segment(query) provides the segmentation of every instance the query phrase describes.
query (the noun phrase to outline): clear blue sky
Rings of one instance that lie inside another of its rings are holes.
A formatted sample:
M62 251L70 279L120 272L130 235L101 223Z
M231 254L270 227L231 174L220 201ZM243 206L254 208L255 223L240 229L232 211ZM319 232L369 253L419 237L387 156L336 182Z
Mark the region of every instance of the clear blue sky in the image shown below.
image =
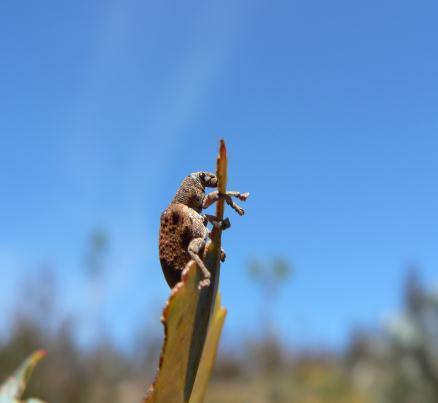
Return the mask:
M228 211L233 226L223 239L228 256L221 278L223 301L229 310L224 338L257 332L260 303L258 290L248 279L246 268L249 258L281 256L291 260L296 270L291 281L282 289L275 304L275 324L284 339L292 343L337 344L344 341L352 324L377 324L386 313L398 310L405 266L411 262L418 263L427 282L438 281L438 44L438 2L370 1L170 1L150 2L135 0L17 2L9 0L0 3L0 315L9 318L23 276L35 276L46 261L53 265L60 290L61 311L88 314L90 302L83 261L88 236L97 226L109 230L111 250L98 313L116 339L126 344L137 325L158 326L159 313L168 293L157 258L158 218L186 174L199 170L213 170L219 137L225 137L229 152L230 188L252 192L243 219Z

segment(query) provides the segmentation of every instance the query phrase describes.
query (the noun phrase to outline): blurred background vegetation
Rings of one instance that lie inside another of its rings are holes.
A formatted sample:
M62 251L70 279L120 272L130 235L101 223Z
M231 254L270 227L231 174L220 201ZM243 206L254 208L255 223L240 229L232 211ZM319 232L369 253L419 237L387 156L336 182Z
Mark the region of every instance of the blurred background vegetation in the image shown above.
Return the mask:
M431 283L438 280L438 175L438 47L438 2L365 1L276 1L258 0L188 1L96 0L25 2L1 0L0 11L0 382L35 349L44 348L49 353L34 373L28 393L52 403L138 402L155 374L163 332L159 319L168 292L159 267L157 240L159 217L185 175L196 170L213 169L219 137L225 137L229 151L229 189L252 192L242 220L227 212L233 227L223 235L227 258L221 279L222 301L229 311L207 403L321 402L438 403L438 296ZM421 267L404 266L411 259Z
M365 329L352 329L349 341L341 348L296 348L281 341L276 332L273 320L273 302L286 282L293 281L292 266L285 260L280 258L269 261L254 258L247 267L248 281L256 282L261 295L260 324L256 334L236 344L222 343L206 402L211 403L294 403L365 402L390 403L436 403L438 399L438 295L422 283L419 268L407 267L405 287L401 291L405 309L379 325ZM140 324L130 350L121 348L106 335L96 307L100 302L96 297L90 307L96 337L85 345L79 342L76 331L84 318L56 312L58 289L52 268L45 265L33 278L25 280L22 285L23 293L16 302L13 323L9 331L0 341L0 380L6 378L29 353L41 347L47 349L49 353L34 375L27 394L41 397L48 402L85 403L136 402L144 394L155 373L161 344L162 328L157 323L155 328L145 329ZM99 282L105 274L105 262L110 243L105 231L97 230L91 235L84 265L95 296L99 294Z

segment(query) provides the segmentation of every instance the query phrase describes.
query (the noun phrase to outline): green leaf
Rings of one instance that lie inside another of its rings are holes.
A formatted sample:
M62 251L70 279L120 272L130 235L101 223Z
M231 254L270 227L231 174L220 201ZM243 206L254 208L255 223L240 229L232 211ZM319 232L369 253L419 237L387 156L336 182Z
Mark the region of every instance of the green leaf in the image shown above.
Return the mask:
M148 392L145 403L181 403L186 401L184 395L187 371L189 360L190 347L193 330L196 326L196 305L199 300L199 293L198 284L200 279L196 264L191 260L184 271L182 281L176 285L163 312L162 320L165 327L165 337L158 376ZM216 307L211 322L201 361L200 370L196 379L196 396L204 395L213 365L223 322L225 317L225 309L220 306L220 299L217 298ZM202 402L198 398L193 403Z
M38 350L28 357L24 362L12 376L6 380L4 384L0 388L0 403L19 403L29 380L33 370L37 364L46 354L46 352L42 350ZM39 400L35 399L27 399L26 403L44 403Z
M197 307L195 327L191 341L189 360L186 379L184 396L185 398L184 402L188 402L190 398L197 374L198 369L207 335L210 319L213 313L219 283L220 269L221 236L222 230L214 227L211 234L211 241L207 248L207 253L205 257L204 262L211 274L211 285L201 290ZM223 139L221 139L217 159L216 175L218 179L218 189L220 193L226 193L227 177L227 168L228 164L226 147ZM222 220L224 215L224 199L219 199L216 204L216 216L218 220Z
M226 309L221 306L220 295L218 292L213 315L211 319L206 341L202 355L198 371L192 393L190 399L190 403L202 403L206 393L209 379L210 379L216 357L220 337L226 314Z
M224 308L220 307L220 299L216 297L219 282L221 239L221 229L213 228L211 237L211 241L207 246L207 251L204 262L211 274L210 285L199 290L198 285L202 275L194 262L190 261L183 272L182 281L175 286L164 310L162 320L165 330L165 336L160 361L160 366L155 381L151 386L145 399L144 403L201 403L203 399L211 373L215 358L220 335L226 312ZM221 140L217 164L218 190L225 194L227 178L227 159L225 143ZM224 202L221 198L216 205L216 215L219 220L223 219L224 207Z

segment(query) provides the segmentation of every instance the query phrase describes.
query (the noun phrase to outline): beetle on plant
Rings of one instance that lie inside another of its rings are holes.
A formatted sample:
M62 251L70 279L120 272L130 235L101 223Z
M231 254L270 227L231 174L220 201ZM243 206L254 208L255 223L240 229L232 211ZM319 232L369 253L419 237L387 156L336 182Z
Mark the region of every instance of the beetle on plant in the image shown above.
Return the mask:
M193 259L202 272L203 278L199 284L200 288L210 285L210 273L203 261L206 242L211 232L206 228L209 221L213 226L224 230L230 227L230 219L218 220L216 216L200 213L222 197L239 215L244 215L244 210L233 201L232 196L244 202L250 194L231 191L222 194L217 190L205 195L205 187L214 188L218 186L217 176L212 173L203 171L193 173L185 178L175 195L171 203L161 215L161 219L159 239L159 254L161 266L167 282L172 289L180 281L182 272L188 262ZM221 261L225 261L225 252L221 250Z

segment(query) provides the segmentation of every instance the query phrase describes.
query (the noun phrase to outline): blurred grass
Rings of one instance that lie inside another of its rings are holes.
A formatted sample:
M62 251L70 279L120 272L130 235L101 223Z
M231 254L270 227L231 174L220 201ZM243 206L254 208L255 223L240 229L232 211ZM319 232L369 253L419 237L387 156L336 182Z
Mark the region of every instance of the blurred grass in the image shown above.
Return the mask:
M409 274L403 291L404 309L391 321L372 330L356 330L344 348L336 351L324 350L303 351L282 344L273 332L267 332L262 322L258 338L230 343L220 349L212 380L207 391L206 403L437 403L438 396L438 295L423 285L417 275ZM108 338L99 339L95 344L85 346L78 344L75 330L79 326L72 317L55 318L51 310L47 308L47 286L46 278L28 289L26 303L18 300L15 318L0 342L0 382L6 379L30 353L40 348L46 349L49 356L37 367L24 397L37 396L49 403L123 403L139 401L152 379L158 363L160 341L153 329L146 329L131 351L123 350ZM48 288L53 296L49 303L56 305L56 291L53 286ZM96 328L96 335L102 331Z

